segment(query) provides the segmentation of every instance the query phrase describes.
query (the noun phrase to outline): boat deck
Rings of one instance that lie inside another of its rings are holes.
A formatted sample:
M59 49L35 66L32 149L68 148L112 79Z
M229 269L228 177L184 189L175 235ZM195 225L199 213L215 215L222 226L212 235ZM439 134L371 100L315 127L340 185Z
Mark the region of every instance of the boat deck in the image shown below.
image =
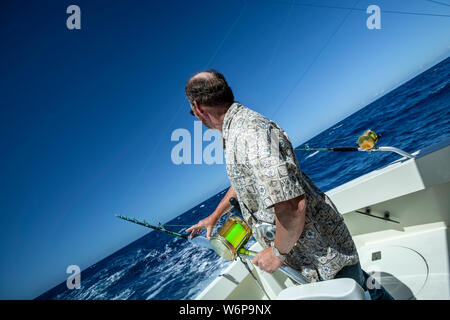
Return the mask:
M446 300L450 299L450 289L449 258L448 254L450 241L448 228L444 223L439 222L406 228L402 231L390 230L355 236L354 240L358 248L362 267L367 272L373 274L390 293L394 298L404 300L417 299L421 300L426 299Z
M404 300L446 300L450 299L450 280L448 251L450 246L450 233L445 223L440 222L406 228L402 231L394 230L388 230L355 236L354 240L357 247L363 269L381 283L395 299ZM235 261L216 279L196 299L257 300L267 299L243 265L240 261ZM252 271L260 280L271 299L275 299L282 290L293 285L292 281L279 271L271 275L264 273L250 264ZM250 249L254 250L260 250L259 244L255 243Z

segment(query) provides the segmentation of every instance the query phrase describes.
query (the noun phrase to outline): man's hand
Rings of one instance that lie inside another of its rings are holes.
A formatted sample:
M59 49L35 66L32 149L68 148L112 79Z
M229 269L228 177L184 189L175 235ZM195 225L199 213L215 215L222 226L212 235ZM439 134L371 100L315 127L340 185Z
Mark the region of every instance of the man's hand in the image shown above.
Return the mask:
M212 231L218 220L215 216L211 215L206 218L202 220L201 220L196 224L185 230L187 232L191 232L190 236L191 240L195 235L200 233L205 227L207 231L207 238L210 238L211 236Z
M275 272L284 262L281 258L277 257L273 251L273 247L269 247L259 252L251 261L255 266L257 266L264 271L265 271L271 274Z
M190 228L186 229L186 232L191 232L190 238L192 239L195 235L200 233L202 229L206 228L207 232L207 238L210 238L212 233L213 229L219 220L222 215L230 208L230 204L229 199L232 197L236 198L237 196L235 192L232 187L230 187L224 197L219 204L216 209L211 215L204 219L199 221L196 225L191 226Z

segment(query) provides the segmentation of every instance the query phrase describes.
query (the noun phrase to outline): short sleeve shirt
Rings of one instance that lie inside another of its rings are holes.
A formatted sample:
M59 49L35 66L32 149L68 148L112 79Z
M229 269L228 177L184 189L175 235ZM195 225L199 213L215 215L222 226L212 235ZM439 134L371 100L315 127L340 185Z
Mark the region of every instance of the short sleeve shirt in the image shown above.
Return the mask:
M252 228L255 223L253 216L259 221L275 224L275 217L274 204L295 198L301 195L305 195L307 204L304 229L299 239L286 258L286 264L298 270L312 282L332 279L344 266L356 264L359 260L356 247L340 213L326 194L321 191L305 173L301 171L295 154L287 134L274 122L264 117L258 113L238 103L233 103L225 115L222 129L227 173L232 187L236 193L244 218ZM263 240L258 242L264 247L273 246L273 242Z

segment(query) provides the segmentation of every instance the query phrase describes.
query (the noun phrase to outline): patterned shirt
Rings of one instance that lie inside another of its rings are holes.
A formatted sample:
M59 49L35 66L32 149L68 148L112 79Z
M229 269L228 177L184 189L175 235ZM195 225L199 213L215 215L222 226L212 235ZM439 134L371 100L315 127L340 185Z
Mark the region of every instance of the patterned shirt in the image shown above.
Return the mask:
M241 206L243 217L252 228L255 235L253 227L255 221L251 213L260 221L275 224L275 217L274 204L300 196L305 195L307 204L304 229L299 239L286 258L285 263L298 270L312 282L332 279L344 266L356 264L359 260L356 248L342 216L327 195L321 191L305 173L301 171L295 154L288 136L276 123L249 109L235 102L228 110L224 118L222 128L227 174ZM259 239L258 242L264 247L273 246L273 242Z

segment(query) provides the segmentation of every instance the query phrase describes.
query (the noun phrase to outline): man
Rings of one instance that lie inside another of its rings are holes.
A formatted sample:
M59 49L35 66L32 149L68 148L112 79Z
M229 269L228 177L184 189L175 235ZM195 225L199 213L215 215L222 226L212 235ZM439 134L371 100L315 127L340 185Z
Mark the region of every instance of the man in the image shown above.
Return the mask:
M252 263L268 273L274 273L283 263L298 270L312 282L331 279L344 276L353 278L365 289L368 276L360 268L357 250L343 219L332 202L300 168L292 146L286 133L276 123L234 101L234 96L223 75L213 69L195 74L187 83L185 89L191 108L191 113L210 129L217 129L222 133L227 172L231 185L225 196L211 215L185 231L191 232L191 238L206 228L208 239L220 218L230 207L229 201L231 197L237 198L241 206L243 217L252 228L257 221L276 225L275 240L256 239L265 248L253 258Z

